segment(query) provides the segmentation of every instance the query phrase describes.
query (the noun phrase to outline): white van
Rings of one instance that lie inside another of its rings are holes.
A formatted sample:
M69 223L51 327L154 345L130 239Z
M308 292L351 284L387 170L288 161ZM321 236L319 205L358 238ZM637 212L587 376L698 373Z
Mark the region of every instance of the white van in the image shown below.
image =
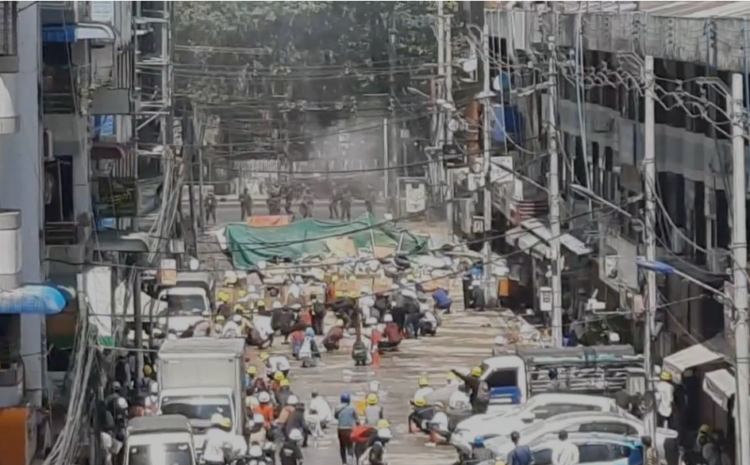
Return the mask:
M134 418L129 421L126 434L125 445L124 465L196 465L196 457L193 442L192 429L188 420L182 415L164 415L163 416L141 417Z

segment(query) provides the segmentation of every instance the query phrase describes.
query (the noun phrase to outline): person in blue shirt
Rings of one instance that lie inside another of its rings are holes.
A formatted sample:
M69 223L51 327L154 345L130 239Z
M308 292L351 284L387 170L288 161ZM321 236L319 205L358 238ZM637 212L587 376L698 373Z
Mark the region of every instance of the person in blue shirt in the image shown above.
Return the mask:
M446 290L442 288L438 288L433 292L432 296L435 303L435 308L440 310L444 310L446 314L450 314L450 309L452 304L452 300Z
M519 445L520 435L516 430L511 433L511 439L515 446L515 447L508 455L508 465L531 465L533 462L533 457L530 448L525 445Z

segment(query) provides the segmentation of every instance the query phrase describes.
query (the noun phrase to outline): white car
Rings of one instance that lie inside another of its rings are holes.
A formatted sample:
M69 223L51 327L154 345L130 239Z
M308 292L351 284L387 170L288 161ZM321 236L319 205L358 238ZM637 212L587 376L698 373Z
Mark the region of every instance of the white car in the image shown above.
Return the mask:
M475 439L479 436L483 438L491 434L500 435L508 435L514 431L519 431L534 423L541 423L554 416L567 413L602 412L620 412L621 410L616 404L615 400L607 397L576 394L549 393L535 396L523 405L497 413L491 413L473 416L459 423L451 437L451 444L461 451L469 452Z
M629 438L616 434L573 434L567 439L578 447L579 455L578 465L628 465L628 459L640 446L640 439ZM558 440L557 438L548 438L530 445L534 465L552 465L552 449Z
M643 421L628 413L610 412L578 412L559 415L541 424L533 424L519 431L520 435L519 444L524 445L533 444L544 438L555 438L560 431L566 431L570 434L583 433L608 434L614 434L625 437L638 438L645 434L645 429ZM493 450L498 457L504 457L513 450L514 446L508 435L499 435L491 434L484 438L485 447ZM670 439L674 440L678 439L678 433L672 429L658 428L656 438L657 449L660 457L666 457L665 450L665 442ZM669 441L675 446L676 441Z

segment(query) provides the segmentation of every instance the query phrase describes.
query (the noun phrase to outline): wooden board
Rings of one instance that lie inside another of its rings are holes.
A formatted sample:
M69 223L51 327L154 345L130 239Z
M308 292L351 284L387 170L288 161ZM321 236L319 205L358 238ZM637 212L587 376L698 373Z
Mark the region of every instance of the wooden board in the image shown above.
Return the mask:
M390 278L374 278L372 288L373 293L382 293L389 292L394 281Z

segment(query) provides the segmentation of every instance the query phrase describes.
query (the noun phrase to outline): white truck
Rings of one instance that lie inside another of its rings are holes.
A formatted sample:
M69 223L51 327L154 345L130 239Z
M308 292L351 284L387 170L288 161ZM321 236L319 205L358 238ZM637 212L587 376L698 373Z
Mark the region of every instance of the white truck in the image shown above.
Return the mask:
M185 338L187 339L165 340L159 351L157 366L159 389L159 406L161 414L176 414L185 416L190 422L193 429L196 449L201 451L212 415L218 413L231 420L233 432L242 435L246 419L244 404L244 378L245 372L244 355L245 339Z
M213 294L215 290L215 284L213 276L209 272L191 271L178 273L175 286L162 288L158 290L157 300L160 307L159 312L154 312L155 322L161 329L174 331L179 335L193 325L203 319L203 312L213 308Z
M125 443L124 465L161 465L165 464L184 465L196 465L192 429L187 418L180 415L164 415L153 417L140 417L131 419L128 424Z

